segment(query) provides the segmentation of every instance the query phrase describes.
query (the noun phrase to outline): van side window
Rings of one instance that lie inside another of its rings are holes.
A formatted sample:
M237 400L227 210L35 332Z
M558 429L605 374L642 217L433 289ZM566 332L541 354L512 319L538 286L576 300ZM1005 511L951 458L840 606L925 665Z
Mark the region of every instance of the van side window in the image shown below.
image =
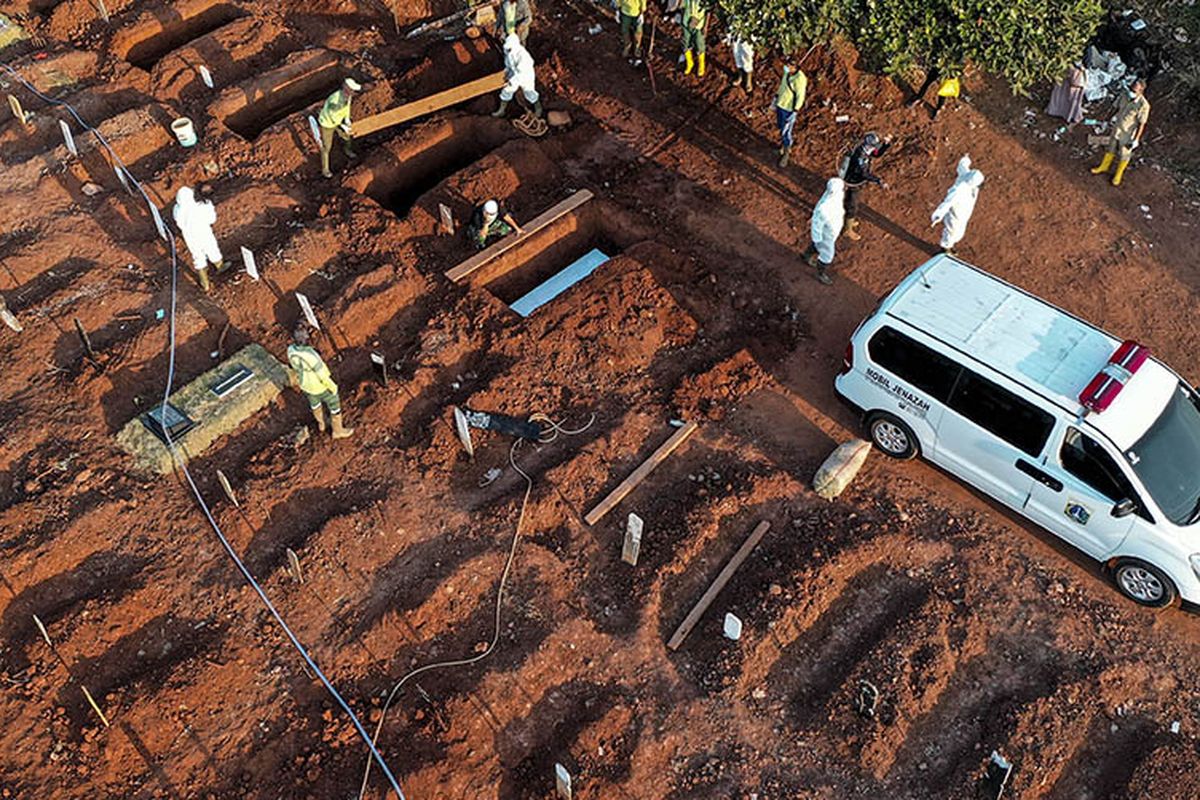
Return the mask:
M1074 428L1068 428L1060 453L1060 461L1065 470L1114 502L1124 499L1129 499L1138 502L1138 498L1133 488L1116 463L1098 443Z
M914 386L927 392L935 399L946 402L962 368L957 363L932 349L889 327L882 327L869 341L868 350L871 360Z
M950 400L950 407L968 419L1031 456L1036 456L1040 454L1054 426L1054 417L1000 386L965 368Z

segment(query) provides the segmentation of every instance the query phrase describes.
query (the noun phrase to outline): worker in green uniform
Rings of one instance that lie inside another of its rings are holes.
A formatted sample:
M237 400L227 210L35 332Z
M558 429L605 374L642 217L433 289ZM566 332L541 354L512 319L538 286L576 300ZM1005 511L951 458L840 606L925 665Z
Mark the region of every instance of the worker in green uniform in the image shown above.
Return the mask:
M1144 97L1145 82L1138 78L1118 101L1116 111L1112 120L1113 129L1108 150L1102 160L1101 164L1091 170L1092 174L1102 174L1107 172L1116 159L1117 166L1111 182L1113 186L1119 186L1134 151L1139 145L1145 129L1150 111L1150 102Z
M320 131L321 164L323 177L331 178L330 163L330 155L335 134L342 140L344 151L348 158L354 158L351 131L351 101L355 93L361 90L361 85L352 78L347 77L340 88L331 94L326 100L318 116L318 124Z
M630 60L636 66L641 65L641 51L644 23L644 16L647 5L647 0L617 0L618 9L617 14L623 45L623 57Z
M294 386L305 394L320 432L326 432L323 404L329 409L332 438L337 439L346 438L353 434L353 430L343 427L338 388L331 378L330 371L320 355L310 344L310 331L301 324L293 332L293 343L287 348L287 360L291 370L289 376Z
M503 0L497 13L497 31L498 37L502 42L507 35L515 33L524 47L526 43L533 18L533 5L531 0Z
M695 65L697 77L704 77L706 69L706 45L705 38L707 27L707 9L702 0L681 0L681 22L683 29L683 46L685 65L684 74L690 74Z

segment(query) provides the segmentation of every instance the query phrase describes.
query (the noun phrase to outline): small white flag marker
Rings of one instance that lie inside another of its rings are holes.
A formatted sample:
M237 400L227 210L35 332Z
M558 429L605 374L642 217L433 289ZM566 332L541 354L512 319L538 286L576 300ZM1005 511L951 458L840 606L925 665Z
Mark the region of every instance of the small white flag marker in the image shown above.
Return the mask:
M59 120L60 126L66 146L73 156L78 156L78 151L69 126L64 120Z
M308 323L315 329L320 330L320 326L307 297L299 291L295 293L302 311Z
M253 252L247 248L243 246L240 250L244 267L246 272L253 280L258 281L260 277Z

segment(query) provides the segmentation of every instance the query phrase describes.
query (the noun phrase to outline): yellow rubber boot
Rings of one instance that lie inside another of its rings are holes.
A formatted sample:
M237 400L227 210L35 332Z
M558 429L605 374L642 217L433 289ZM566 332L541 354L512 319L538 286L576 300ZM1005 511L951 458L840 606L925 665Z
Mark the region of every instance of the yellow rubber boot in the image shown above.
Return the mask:
M1118 162L1116 170L1111 182L1113 186L1119 186L1123 178L1123 175L1129 163L1129 160L1123 160Z
M694 65L693 55L691 49L684 52L685 60L685 67L684 74L686 75L692 72Z
M1110 152L1105 154L1100 165L1099 165L1091 170L1092 174L1102 174L1107 172L1110 168L1114 159L1114 155Z
M697 77L704 77L706 70L706 54L701 52L698 56L698 60Z

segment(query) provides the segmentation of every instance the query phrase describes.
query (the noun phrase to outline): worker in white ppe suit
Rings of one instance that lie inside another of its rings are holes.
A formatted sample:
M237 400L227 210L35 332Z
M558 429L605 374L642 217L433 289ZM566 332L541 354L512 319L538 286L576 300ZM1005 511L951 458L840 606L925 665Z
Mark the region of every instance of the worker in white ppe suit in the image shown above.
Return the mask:
M506 81L500 92L499 98L500 102L499 107L491 116L504 117L510 102L519 89L522 93L525 101L531 106L533 115L540 118L543 113L539 95L535 87L535 65L532 57L521 43L517 34L513 33L505 37L503 44Z
M829 180L825 191L814 208L811 223L811 243L804 253L805 262L817 269L816 278L822 283L828 285L833 281L827 270L834 260L836 241L842 232L845 216L844 202L845 184L843 179L835 177Z
M953 248L965 235L968 223L973 213L980 188L985 180L981 172L972 168L969 155L964 155L957 165L957 177L941 204L935 209L931 217L932 226L942 223L943 227L940 243L943 252L953 253Z
M190 187L184 186L178 190L173 211L173 218L183 237L185 243L191 254L198 281L202 289L207 293L210 288L207 266L211 263L219 273L224 267L223 258L212 227L216 221L215 207L208 201L196 202L194 190Z

